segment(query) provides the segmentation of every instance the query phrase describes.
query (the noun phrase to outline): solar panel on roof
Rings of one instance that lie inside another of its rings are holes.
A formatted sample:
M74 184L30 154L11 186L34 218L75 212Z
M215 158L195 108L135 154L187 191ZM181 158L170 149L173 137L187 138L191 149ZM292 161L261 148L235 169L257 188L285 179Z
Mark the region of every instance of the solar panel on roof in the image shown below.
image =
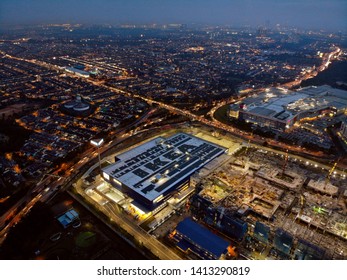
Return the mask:
M150 184L150 185L143 189L142 190L143 193L145 194L151 191L155 188L155 185L154 184Z
M149 169L153 171L155 171L159 169L159 166L149 162L150 163L145 164L144 166Z
M218 148L215 145L193 137L189 137L180 134L177 137L169 138L170 141L163 142L160 145L155 139L149 144L144 144L145 149L137 148L136 152L129 151L129 156L134 155L134 160L127 160L126 166L120 162L115 163L119 165L118 171L112 176L122 183L124 188L129 188L138 193L141 201L143 199L148 201L152 201L160 195L166 193L175 188L185 180L196 170L206 162L213 159L213 157L208 158L211 153L222 153L224 149ZM165 175L165 180L159 181L156 185L151 182L152 177L159 174ZM183 151L189 151L189 160L185 160L188 156L177 148L184 146ZM122 160L126 159L126 153L122 153ZM176 146L172 143L180 144L182 146ZM153 148L153 142L156 145ZM166 145L173 145L169 147ZM128 172L124 171L131 170Z
M139 168L135 170L134 169L133 173L138 176L142 178L144 178L149 175L149 173Z

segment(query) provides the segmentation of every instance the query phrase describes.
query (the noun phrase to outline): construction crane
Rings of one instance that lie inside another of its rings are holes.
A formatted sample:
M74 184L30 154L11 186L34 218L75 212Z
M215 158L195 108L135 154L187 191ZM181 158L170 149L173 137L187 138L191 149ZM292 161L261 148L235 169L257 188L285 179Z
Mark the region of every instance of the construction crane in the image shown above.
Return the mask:
M253 136L253 132L252 132L250 137L248 141L245 153L246 155L250 146L251 139Z
M326 187L328 184L330 180L331 176L333 173L336 167L338 162L335 162L333 166L330 170L325 180L324 191L326 188Z
M305 199L304 195L301 194L300 197L300 208L299 215L301 216L303 212L305 204Z
M288 160L288 148L286 151L285 158L282 170L282 175L283 177L287 166Z
M248 150L250 146L250 142L253 135L253 131L251 135L251 136L248 141L247 144L246 149L244 155L244 157L242 159L242 165L245 169L246 166L246 163L245 158L247 155Z

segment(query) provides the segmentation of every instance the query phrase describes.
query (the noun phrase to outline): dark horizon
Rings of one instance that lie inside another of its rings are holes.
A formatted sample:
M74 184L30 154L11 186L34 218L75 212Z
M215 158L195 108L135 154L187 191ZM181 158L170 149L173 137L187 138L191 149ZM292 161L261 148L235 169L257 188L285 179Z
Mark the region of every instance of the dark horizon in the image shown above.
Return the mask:
M266 0L259 1L253 0L218 0L214 1L204 0L195 0L187 1L181 0L173 1L147 0L120 0L116 1L106 0L75 0L71 1L67 0L54 1L48 0L2 0L0 4L0 26L17 25L51 24L68 23L74 24L78 23L87 24L147 24L154 23L161 24L174 23L222 25L243 26L241 25L260 26L258 25L273 27L277 24L306 29L322 29L332 31L347 32L347 0L333 0L329 1L319 0L290 0L286 1Z

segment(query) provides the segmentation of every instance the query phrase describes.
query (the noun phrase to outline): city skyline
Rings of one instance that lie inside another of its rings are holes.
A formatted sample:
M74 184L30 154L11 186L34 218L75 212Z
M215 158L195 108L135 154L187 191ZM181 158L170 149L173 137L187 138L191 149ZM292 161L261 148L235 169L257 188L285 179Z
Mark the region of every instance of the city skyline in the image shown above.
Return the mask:
M258 1L251 0L243 1L229 1L225 0L211 1L204 0L200 1L177 1L173 2L153 0L145 1L138 0L128 1L111 1L107 0L97 1L92 0L82 1L78 0L72 1L31 1L16 0L12 1L4 0L0 5L0 26L24 24L67 23L102 24L120 24L124 23L139 24L159 23L157 24L174 23L228 25L238 26L243 25L259 26L259 25L272 27L276 25L318 29L322 28L331 31L346 31L347 27L345 19L347 12L347 4L344 0L325 1L321 0L317 1L308 0L300 1L295 0L289 1L276 1L272 0Z
M287 0L218 0L214 1L104 0L45 0L0 0L0 259L7 260L270 260L347 260L347 30L345 22L346 0ZM225 263L225 276L247 275L254 268ZM197 265L189 270L171 268L160 275L208 275ZM118 271L104 267L97 270L97 275L117 275ZM223 271L208 271L212 277Z

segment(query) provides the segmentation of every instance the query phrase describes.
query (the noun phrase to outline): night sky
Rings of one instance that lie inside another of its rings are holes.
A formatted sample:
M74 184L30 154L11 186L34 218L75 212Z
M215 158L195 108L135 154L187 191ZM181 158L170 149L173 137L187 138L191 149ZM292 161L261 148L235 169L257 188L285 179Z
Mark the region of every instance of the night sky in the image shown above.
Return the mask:
M272 27L276 24L287 26L292 26L340 31L347 31L347 0L216 0L0 0L0 25L17 24L62 23L87 23L92 24L107 23L111 24L124 23L178 23L221 24L237 26L246 24L255 26L268 24Z

